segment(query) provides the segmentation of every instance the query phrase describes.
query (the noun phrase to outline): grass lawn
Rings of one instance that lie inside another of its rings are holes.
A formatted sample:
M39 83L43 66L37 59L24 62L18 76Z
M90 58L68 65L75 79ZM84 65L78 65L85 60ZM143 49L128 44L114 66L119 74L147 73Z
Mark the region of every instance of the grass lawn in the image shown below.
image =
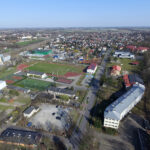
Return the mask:
M2 98L1 97L0 102L4 103L8 101L4 98Z
M27 88L35 90L44 90L45 89L52 84L52 83L39 80L27 78L21 81L16 83L15 85L18 86L25 88Z
M73 66L69 65L56 64L52 64L44 62L40 62L26 69L42 72L49 73L57 75L57 74L59 75L63 75L67 73L68 72L82 73L83 68L81 67L76 67L72 65Z
M19 46L27 46L27 45L39 42L43 41L39 39L40 40L34 40L21 42L19 42L15 43Z
M9 75L14 73L16 71L16 67L11 67L13 68L10 68L6 70L0 71L0 77L1 79Z
M31 101L30 96L27 95L23 93L19 93L21 94L16 98L14 102L22 103L23 104L29 104Z
M116 59L119 61L117 62L115 62L111 63L111 62L107 64L107 67L112 67L114 65L118 65L122 67L122 71L127 71L131 72L138 71L138 66L129 64L134 61L136 60L128 59L118 59L120 58Z
M0 105L0 110L3 111L7 110L8 109L14 109L14 107L12 106L8 106Z

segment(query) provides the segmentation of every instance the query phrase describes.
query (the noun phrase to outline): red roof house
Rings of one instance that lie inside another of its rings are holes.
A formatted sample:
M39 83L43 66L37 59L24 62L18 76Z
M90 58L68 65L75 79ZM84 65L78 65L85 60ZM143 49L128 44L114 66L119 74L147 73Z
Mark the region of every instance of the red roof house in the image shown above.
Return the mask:
M113 70L121 71L121 67L117 65L113 66L112 67Z
M94 63L90 64L90 65L87 69L87 73L93 73L91 74L95 73L95 72L97 68L97 64L95 63Z
M131 45L127 45L129 46L126 46L126 48L131 50L132 51L136 50L136 46Z
M141 52L145 52L150 49L147 47L139 47L138 46L137 51Z
M120 75L121 69L121 67L117 65L113 66L112 65L111 75L114 76Z

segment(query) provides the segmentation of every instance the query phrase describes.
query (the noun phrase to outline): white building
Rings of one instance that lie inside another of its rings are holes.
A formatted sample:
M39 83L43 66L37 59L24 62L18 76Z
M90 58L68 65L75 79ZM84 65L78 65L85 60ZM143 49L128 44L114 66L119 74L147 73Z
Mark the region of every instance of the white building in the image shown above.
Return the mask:
M104 127L108 127L116 129L118 129L119 125L120 122L127 113L130 112L130 111L141 99L143 95L145 90L145 86L141 84L137 83L134 86L123 95L115 101L105 109L104 114Z
M27 71L27 76L32 77L38 78L42 78L43 79L47 77L46 73L34 71L29 71L28 73Z
M29 107L25 110L23 114L25 118L26 117L29 118L35 113L39 111L39 107L29 106L31 107Z
M5 81L1 81L0 79L0 90L4 89L6 86L7 86Z
M22 40L28 40L32 39L32 36L30 35L26 36L21 37Z
M114 57L125 58L134 59L135 58L134 54L130 53L130 52L116 51L113 55Z
M0 65L2 65L6 62L10 61L11 57L12 56L8 55L0 54Z
M97 68L97 64L94 63L90 64L90 65L87 69L87 73L94 74L96 72Z

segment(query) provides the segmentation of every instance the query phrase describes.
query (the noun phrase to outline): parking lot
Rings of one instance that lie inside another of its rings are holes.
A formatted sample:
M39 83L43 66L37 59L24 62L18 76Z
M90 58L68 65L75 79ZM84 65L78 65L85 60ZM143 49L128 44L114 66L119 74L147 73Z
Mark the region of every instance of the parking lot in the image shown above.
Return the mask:
M68 109L64 109L59 106L46 104L43 104L38 107L40 107L40 111L32 117L30 118L30 122L32 122L32 126L33 126L38 129L43 129L47 131L58 130L67 130L69 128L70 124L71 121L69 116L68 113Z

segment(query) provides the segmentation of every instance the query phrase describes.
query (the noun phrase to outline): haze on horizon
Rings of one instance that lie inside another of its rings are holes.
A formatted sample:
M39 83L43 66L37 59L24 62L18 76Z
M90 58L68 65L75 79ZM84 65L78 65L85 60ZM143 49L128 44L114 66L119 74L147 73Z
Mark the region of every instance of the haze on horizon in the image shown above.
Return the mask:
M41 0L5 0L0 3L0 28L7 28L30 27L104 27L139 26L150 26L150 10L149 8L150 4L150 0L124 0L126 1L118 0Z

